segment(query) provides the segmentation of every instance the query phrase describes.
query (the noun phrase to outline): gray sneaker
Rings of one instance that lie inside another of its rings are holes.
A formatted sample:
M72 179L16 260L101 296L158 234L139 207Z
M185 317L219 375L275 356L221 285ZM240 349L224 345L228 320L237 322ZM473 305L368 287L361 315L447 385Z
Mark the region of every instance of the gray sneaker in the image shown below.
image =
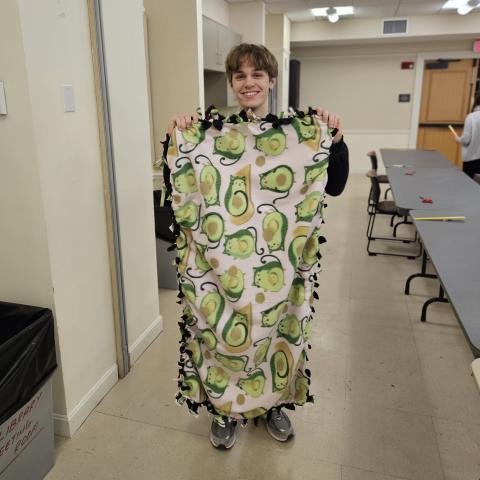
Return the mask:
M233 420L229 420L223 421L219 419L214 419L212 422L210 434L210 440L212 444L215 448L224 449L228 449L232 448L236 440L236 434L235 432L236 424Z
M278 441L283 442L287 441L294 436L294 431L291 422L286 413L281 410L274 409L268 413L266 421L267 430L272 437Z

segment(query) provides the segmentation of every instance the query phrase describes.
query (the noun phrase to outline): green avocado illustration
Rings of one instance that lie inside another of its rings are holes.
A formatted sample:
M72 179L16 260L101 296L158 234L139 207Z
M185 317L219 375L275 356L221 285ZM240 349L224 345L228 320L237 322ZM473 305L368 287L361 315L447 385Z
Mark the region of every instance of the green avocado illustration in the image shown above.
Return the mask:
M182 389L182 394L187 397L191 398L195 398L197 394L201 389L201 381L198 375L194 374L185 376L182 383L182 387L187 387L186 391Z
M295 394L294 399L296 403L302 405L306 402L308 394L309 388L308 379L302 376L299 376L295 381Z
M321 180L324 178L328 168L329 163L329 159L324 159L318 163L308 166L304 167L305 173L305 178L304 183L311 183L317 180Z
M298 142L301 143L307 140L315 139L316 135L316 127L313 121L312 117L307 116L302 119L295 117L292 122L292 126L293 126L297 134Z
M240 298L241 295L244 289L244 273L240 269L235 266L231 266L230 268L221 275L220 281L222 286L229 297L236 298Z
M214 392L218 394L223 394L228 384L230 377L226 371L222 367L210 366L207 371L206 385Z
M286 136L281 128L271 128L260 134L255 136L255 148L261 151L267 155L273 156L277 156L282 154L286 147Z
M180 285L180 289L187 299L189 301L192 303L195 303L196 297L196 293L195 288L192 284L188 283L183 283Z
M223 313L225 305L225 301L223 297L219 293L215 292L210 292L205 295L202 299L200 307L201 311L205 315L207 322L211 327L215 329Z
M276 192L288 192L292 188L294 181L294 174L293 170L289 167L285 165L280 165L260 175L260 185L261 189L267 189Z
M289 259L295 270L296 269L303 252L304 248L306 242L309 229L308 227L297 227L294 232L294 237L289 247L288 252Z
M186 345L187 349L188 349L192 352L191 357L197 368L201 367L203 363L203 357L201 349L198 340L195 338L194 340Z
M235 356L223 355L215 352L215 358L226 368L230 370L235 372L239 372L244 370L246 365L246 361L244 358Z
M208 240L215 243L219 241L223 235L224 231L224 222L222 217L217 213L209 213L204 216L201 227L201 231L207 236Z
M254 363L256 368L262 363L266 361L268 350L270 346L271 342L271 338L268 337L263 340L259 342L257 342L257 350L255 351L254 358Z
M249 164L238 171L234 175L230 175L230 180L229 185L225 194L225 206L231 217L231 221L236 225L244 224L254 215L254 207L251 198L251 168Z
M258 407L256 408L246 412L241 413L242 417L246 419L252 419L263 415L268 411L264 408L262 407Z
M298 306L302 305L305 301L305 282L303 278L298 277L294 279L288 295L288 299L293 305Z
M205 138L205 130L200 127L202 126L198 123L182 131L182 135L186 142L193 144L198 144L202 142Z
M305 264L310 265L314 265L317 261L317 255L319 248L319 238L318 240L319 229L315 228L311 236L306 241L304 249L302 253L302 260Z
M219 197L219 193L221 184L221 180L219 171L212 165L205 165L202 169L200 173L200 190L203 196L206 207L220 204Z
M204 342L209 350L214 350L216 347L217 343L217 339L213 331L212 330L207 328L207 329L202 330L201 334Z
M197 243L196 246L197 253L195 257L195 263L198 269L204 272L211 270L211 267L207 261L205 257L205 253L207 249L208 248L204 245Z
M306 320L308 321L304 322L303 331L303 337L304 341L308 341L310 339L311 335L312 328L312 324L311 320Z
M263 237L266 242L270 252L281 250L285 250L284 243L288 228L288 223L287 218L282 212L273 211L264 216L262 223Z
M285 313L287 302L283 301L266 310L261 312L262 316L262 327L270 327L276 324L279 318L281 313Z
M224 253L233 257L237 259L245 259L250 257L254 251L255 245L255 241L253 235L250 231L246 229L242 229L230 235L226 235L225 238Z
M278 336L285 338L290 343L296 344L300 337L302 332L301 329L301 325L298 319L295 315L291 314L286 316L280 320L277 331L278 331Z
M260 369L249 376L245 378L240 378L238 382L237 381L237 386L241 388L247 395L253 398L257 398L262 395L264 390L266 378L263 371Z
M254 267L254 285L258 287L263 288L265 291L276 292L280 291L284 285L284 271L280 263L276 261L272 261L260 267Z
M187 162L181 169L176 172L172 174L173 181L173 185L176 190L181 193L190 193L198 191L194 170L191 162Z
M297 221L306 221L310 222L316 214L318 212L320 200L322 199L322 192L312 192L307 195L303 201L295 205L296 209L296 217Z
M252 321L251 310L251 304L250 304L240 310L234 310L228 321L226 323L222 332L222 336L226 344L225 348L230 352L235 353L243 352L250 347L252 341L251 336Z
M282 341L275 346L275 351L270 360L270 364L272 375L272 388L273 392L284 390L289 385L289 376L292 370L293 358L290 350L287 344Z
M199 207L193 200L188 201L174 212L176 220L179 225L183 227L189 228L193 227L197 223L199 214Z
M228 211L231 216L235 217L239 217L245 213L248 207L248 198L246 188L246 181L245 177L240 177L230 176L230 182L225 198L225 204Z
M245 150L245 137L239 132L233 128L225 135L215 137L214 152L215 154L219 154L231 159L239 159L242 155Z

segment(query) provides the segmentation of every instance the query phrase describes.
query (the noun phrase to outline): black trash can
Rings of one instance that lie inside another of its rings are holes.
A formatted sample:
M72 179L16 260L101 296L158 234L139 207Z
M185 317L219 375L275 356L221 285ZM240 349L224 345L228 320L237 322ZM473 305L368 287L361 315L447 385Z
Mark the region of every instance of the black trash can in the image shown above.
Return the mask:
M167 251L168 247L175 241L175 237L173 233L170 229L173 219L173 213L170 201L165 201L164 205L161 205L161 191L153 191L155 223L156 244L157 264L157 275L159 288L177 289L176 265L175 263L176 251Z
M0 302L0 480L41 480L53 466L54 458L53 410L52 389L52 374L57 366L56 362L53 315L50 309L3 302Z

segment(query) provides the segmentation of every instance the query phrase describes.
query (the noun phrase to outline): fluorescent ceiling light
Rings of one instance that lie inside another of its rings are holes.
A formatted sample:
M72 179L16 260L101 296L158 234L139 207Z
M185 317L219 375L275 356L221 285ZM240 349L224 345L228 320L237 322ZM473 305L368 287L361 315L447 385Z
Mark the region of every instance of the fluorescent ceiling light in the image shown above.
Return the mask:
M335 7L329 7L327 10L327 17L330 23L334 23L338 22L339 18L339 15Z
M335 7L337 15L342 16L349 15L353 15L354 11L354 10L353 6L338 6L340 7ZM326 17L328 16L327 12L328 8L314 8L310 10L313 15L315 16Z
M442 7L442 9L457 9L467 4L467 0L448 0Z

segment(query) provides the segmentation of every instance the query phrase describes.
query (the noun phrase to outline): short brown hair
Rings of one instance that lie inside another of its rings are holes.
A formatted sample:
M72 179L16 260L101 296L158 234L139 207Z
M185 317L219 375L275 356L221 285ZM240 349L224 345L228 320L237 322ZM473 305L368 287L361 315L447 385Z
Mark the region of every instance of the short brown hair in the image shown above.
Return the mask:
M278 77L278 64L274 56L265 46L253 44L241 43L231 49L227 56L225 63L226 71L229 81L231 84L233 74L241 69L242 63L247 61L257 70L266 71L270 79Z

